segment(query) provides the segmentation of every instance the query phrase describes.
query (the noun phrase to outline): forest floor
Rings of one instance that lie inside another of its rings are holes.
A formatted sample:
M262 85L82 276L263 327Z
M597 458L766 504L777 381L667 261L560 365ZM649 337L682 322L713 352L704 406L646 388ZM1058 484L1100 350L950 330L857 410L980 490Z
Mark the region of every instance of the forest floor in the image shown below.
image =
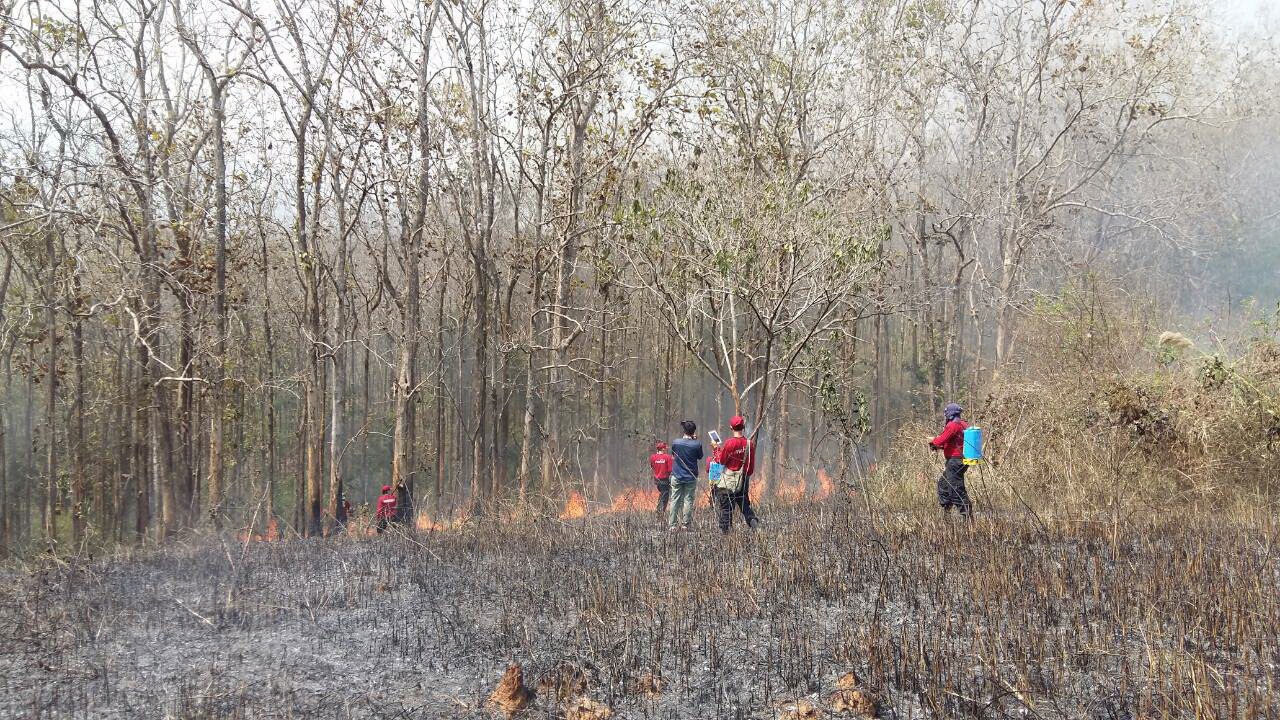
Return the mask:
M1014 516L988 516L970 524L908 513L867 518L859 501L832 500L764 508L764 529L720 537L703 509L692 533L666 534L652 513L617 513L569 521L551 518L377 537L244 543L227 534L109 559L54 560L0 569L0 717L348 718L503 717L485 703L511 663L519 663L533 699L520 718L820 718L875 714L887 718L1000 718L1280 717L1280 573L1275 530L1179 517L1135 523L1050 523Z

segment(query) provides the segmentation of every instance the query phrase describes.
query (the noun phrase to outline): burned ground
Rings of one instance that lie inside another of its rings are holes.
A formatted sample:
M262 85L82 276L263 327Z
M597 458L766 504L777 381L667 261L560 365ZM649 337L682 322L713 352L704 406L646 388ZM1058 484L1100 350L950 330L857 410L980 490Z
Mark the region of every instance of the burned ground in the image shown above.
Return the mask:
M513 661L536 698L521 715L532 718L588 717L570 705L583 695L621 718L750 718L852 716L871 699L885 718L1018 717L1022 718L1280 717L1280 603L1275 529L1183 520L1043 526L1016 516L981 519L970 527L929 516L895 515L869 520L845 501L770 507L765 531L722 538L709 530L704 510L699 532L670 536L646 513L619 513L567 522L470 523L461 529L382 538L241 543L213 538L111 560L67 560L5 569L0 599L0 715L11 717L495 717L484 701Z

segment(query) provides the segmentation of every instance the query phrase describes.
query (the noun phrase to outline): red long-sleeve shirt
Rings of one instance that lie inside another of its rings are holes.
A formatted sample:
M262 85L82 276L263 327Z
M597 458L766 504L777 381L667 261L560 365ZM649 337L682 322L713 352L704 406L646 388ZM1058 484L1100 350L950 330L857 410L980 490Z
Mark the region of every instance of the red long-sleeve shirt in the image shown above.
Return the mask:
M377 503L376 517L381 518L394 519L396 514L397 502L397 496L393 493L388 493L380 496Z
M650 462L653 472L654 479L658 481L665 481L670 479L673 467L673 457L665 452L657 452L650 456Z
M945 458L963 458L963 433L969 426L967 422L957 419L947 423L942 433L930 441L930 445L943 450Z
M744 437L732 437L725 441L719 451L720 462L729 470L735 471L744 470L747 476L753 475L755 467L755 454L753 444Z

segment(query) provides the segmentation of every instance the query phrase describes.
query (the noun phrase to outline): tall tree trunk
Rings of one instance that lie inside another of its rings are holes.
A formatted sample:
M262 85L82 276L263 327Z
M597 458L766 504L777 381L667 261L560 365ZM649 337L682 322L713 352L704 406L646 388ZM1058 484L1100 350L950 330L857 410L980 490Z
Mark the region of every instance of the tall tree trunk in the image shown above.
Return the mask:
M448 442L445 430L445 415L444 408L445 398L446 374L444 350L445 345L444 322L445 299L448 282L447 258L442 258L437 300L436 324L437 334L435 365L437 384L435 395L435 416L434 443L435 447L434 480L434 510L438 515L441 511L446 452Z
M361 355L360 376L362 380L361 400L362 404L361 412L362 426L365 430L361 434L361 461L360 466L364 472L363 476L367 481L367 473L370 466L370 434L367 430L371 421L370 409L371 405L371 360L373 340L371 332L367 331Z
M345 440L344 405L347 389L346 345L347 335L346 315L347 295L347 227L346 207L341 187L335 176L334 189L337 200L338 257L335 271L334 336L333 349L330 354L331 364L330 431L329 454L329 513L336 529L345 525L347 518L343 501L344 495L342 461Z
M11 394L11 351L5 351L3 360L4 374L3 383L0 387L0 558L10 554L11 540L10 527L10 508L6 428L9 422L8 413ZM13 262L10 254L5 252L6 260L3 275L0 275L0 329L5 327L5 307L8 290L11 282ZM7 345L5 334L0 331L0 351Z
M217 338L215 351L212 402L210 417L210 430L208 506L209 519L215 529L221 529L223 517L224 469L225 382L227 338L226 277L227 201L225 146L225 108L222 86L210 72L209 80L213 109L215 192L215 292L214 305Z
M72 342L74 381L74 392L71 431L71 444L73 464L71 490L71 510L73 543L77 549L81 546L85 536L87 510L86 503L86 458L84 423L85 405L85 382L83 324L82 318L78 315L72 321ZM73 294L77 299L80 295L80 282L77 274L73 279ZM97 509L102 515L104 510L100 504Z
M552 322L551 344L554 354L554 361L550 373L548 390L552 401L546 404L546 420L544 424L549 431L544 454L544 475L558 474L554 462L564 456L561 423L564 401L568 394L563 386L561 369L568 365L572 340L569 329L568 313L572 302L573 288L572 279L575 273L579 245L578 228L585 183L584 177L586 129L590 115L585 108L575 113L570 140L570 157L568 207L563 234L561 238L554 305L556 313Z
M601 463L602 459L601 450L605 442L605 435L611 424L607 418L605 410L609 379L607 352L608 336L608 327L602 327L600 331L600 338L598 350L598 364L601 369L601 380L597 389L595 418L596 434L592 475L592 496L597 499L601 497ZM603 299L604 305L608 308L609 299L606 291Z
M56 441L57 333L55 305L57 260L55 254L55 246L53 232L48 230L45 234L46 246L46 260L48 264L48 275L46 279L44 316L47 345L45 384L45 425L46 481L42 514L44 538L51 548L56 540L57 501L57 467L58 447Z
M498 498L508 487L508 466L505 449L508 441L510 414L509 401L503 399L512 384L510 354L502 349L511 335L509 315L502 311L501 293L494 289L492 315L498 328L498 351L492 354L495 368L489 390L490 404L495 416L492 431L489 435L488 458L491 497Z
M138 542L143 542L151 524L151 505L153 500L152 485L152 469L149 461L148 444L150 440L150 424L151 413L144 400L148 395L146 364L147 360L145 350L136 346L137 360L137 369L136 378L130 385L129 407L133 408L133 461L135 488L135 534Z
M275 362L273 330L271 320L270 267L266 232L259 227L261 239L261 278L263 293L263 309L262 316L264 349L266 353L263 383L263 413L265 424L264 430L265 460L264 466L266 507L264 514L265 528L269 528L275 517L275 473L277 465L276 453L275 401L274 390Z
M109 528L105 536L121 543L125 541L125 524L127 513L124 504L130 481L134 473L131 463L132 454L131 421L128 400L131 385L128 367L128 348L126 340L121 333L116 346L116 359L113 377L121 395L113 410L116 450L115 471L112 475L109 490L111 511Z
M0 557L7 557L10 553L11 542L10 531L10 507L8 474L7 441L6 430L8 423L8 403L10 395L10 365L5 361L3 384L0 388ZM3 327L3 311L0 309L0 327ZM4 297L0 292L0 307L3 307ZM0 338L0 344L3 344L3 338Z
M324 367L320 297L320 264L319 249L313 241L313 230L319 219L310 216L307 205L308 163L308 128L314 113L308 98L305 109L298 124L294 182L297 244L301 251L299 261L305 296L304 309L303 342L306 348L306 372L304 378L304 400L301 438L303 446L303 516L300 520L302 532L310 537L320 534L322 529L323 487L322 471L324 435L324 401L323 397ZM314 201L318 205L320 190L317 186ZM313 184L320 183L320 175L317 171Z
M778 423L774 433L774 457L772 463L773 471L769 479L769 487L776 487L785 472L790 431L789 414L789 402L790 394L788 386L784 386L781 390L781 396L779 400ZM807 458L802 461L811 466L815 464L815 458Z
M471 496L473 505L484 497L484 485L487 475L484 448L484 440L488 427L488 390L489 376L487 365L489 337L488 311L489 281L485 250L477 247L473 252L473 264L475 295L473 302L474 347L472 381L472 394L474 405L473 422L470 430L472 455ZM477 244L484 242L477 239Z
M543 292L542 281L541 254L535 251L531 267L532 287L530 297L530 310L527 329L529 346L526 355L524 387L524 406L518 484L521 504L527 502L532 470L532 453L535 428L535 414L538 408L540 394L536 386L536 379L538 351L536 347L540 340L542 331L542 324L539 319ZM541 231L535 227L535 245ZM540 194L537 202L540 209L541 202Z
M24 478L21 503L22 513L22 540L29 540L33 533L32 491L36 490L41 479L37 474L37 450L34 423L36 349L35 343L30 341L27 344L27 357L25 382L23 426L24 436Z
M176 525L181 528L190 525L194 519L199 499L196 495L197 469L195 438L195 397L193 381L181 380L176 383L177 400L175 404L177 415L176 431L171 436L181 451L169 456L173 459L176 503ZM183 376L189 375L193 366L195 322L192 306L193 296L189 291L179 294L181 337L179 343L179 361L177 366ZM181 251L190 263L190 248Z
M413 469L415 464L414 455L416 444L415 412L416 364L418 345L418 333L419 311L417 298L420 286L415 261L409 264L414 268L409 270L405 291L406 296L401 328L400 352L398 357L395 391L395 411L392 462L392 473L393 485L404 488L412 494ZM408 254L413 258L418 257L415 250Z

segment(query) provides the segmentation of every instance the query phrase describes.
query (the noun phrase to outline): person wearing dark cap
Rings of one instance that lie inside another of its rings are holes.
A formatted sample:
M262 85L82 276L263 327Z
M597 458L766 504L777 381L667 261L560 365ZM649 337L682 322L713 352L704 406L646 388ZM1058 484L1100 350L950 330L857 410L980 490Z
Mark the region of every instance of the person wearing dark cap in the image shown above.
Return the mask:
M386 530L390 523L394 521L396 517L397 507L397 497L388 484L382 487L382 493L377 502L377 507L375 515L377 532L380 534Z
M697 438L697 426L692 420L683 420L681 424L684 436L672 442L671 449L674 461L671 482L671 492L667 518L669 531L690 530L693 507L693 500L704 452L703 446Z
M649 459L654 481L659 493L656 510L660 514L664 514L667 509L671 488L670 481L673 469L673 457L667 453L667 446L666 442L658 441L655 447L655 451Z
M931 449L943 451L945 462L944 471L937 483L938 500L945 514L949 513L952 507L956 507L962 517L970 516L971 506L964 479L968 467L963 460L963 432L970 426L961 417L964 409L958 404L953 402L947 404L944 410L945 425L943 431L929 442Z
M759 521L750 503L750 480L755 468L755 444L745 437L745 418L735 415L729 423L733 436L725 441L718 449L718 458L724 469L718 482L713 488L713 499L721 532L731 532L734 507L738 508L748 526L755 530L759 525Z

